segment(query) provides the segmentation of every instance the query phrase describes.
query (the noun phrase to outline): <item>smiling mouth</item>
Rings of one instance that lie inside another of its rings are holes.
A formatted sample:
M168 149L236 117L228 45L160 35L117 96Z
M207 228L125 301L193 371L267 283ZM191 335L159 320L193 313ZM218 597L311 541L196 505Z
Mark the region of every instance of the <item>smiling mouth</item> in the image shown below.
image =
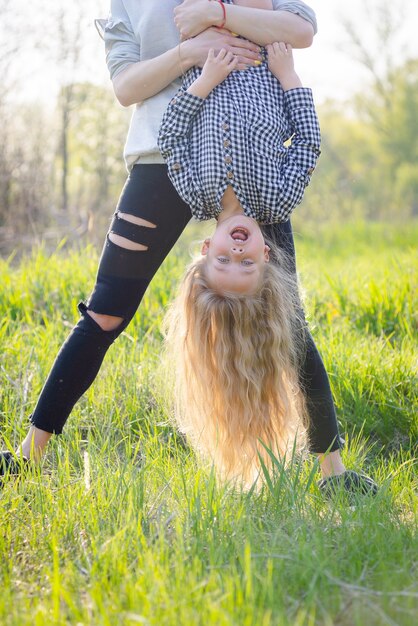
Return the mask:
M244 242L248 240L249 234L248 230L246 228L239 226L240 227L236 227L231 231L230 235L234 241L243 243Z

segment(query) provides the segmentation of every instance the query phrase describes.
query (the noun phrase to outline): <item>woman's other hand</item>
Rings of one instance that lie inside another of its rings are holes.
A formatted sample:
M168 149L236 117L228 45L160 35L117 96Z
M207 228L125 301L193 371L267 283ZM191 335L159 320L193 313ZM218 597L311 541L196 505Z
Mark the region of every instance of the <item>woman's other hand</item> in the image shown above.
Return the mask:
M216 55L223 48L237 57L237 64L235 69L244 70L251 66L259 64L261 59L259 46L247 40L235 37L228 30L221 30L214 28L209 28L195 37L183 42L181 46L183 50L182 54L187 58L191 58L192 62L188 66L195 65L201 67L205 64L210 49L213 49ZM204 1L208 4L208 0Z

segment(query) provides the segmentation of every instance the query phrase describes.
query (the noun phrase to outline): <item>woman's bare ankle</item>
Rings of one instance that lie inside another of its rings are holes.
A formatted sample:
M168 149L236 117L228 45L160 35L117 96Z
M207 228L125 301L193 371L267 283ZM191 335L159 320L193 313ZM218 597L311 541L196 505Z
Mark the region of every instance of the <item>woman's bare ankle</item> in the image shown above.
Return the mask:
M322 476L326 478L330 476L338 475L344 473L346 470L342 460L340 450L318 455Z
M45 449L52 435L51 433L41 430L34 426L31 426L25 438L21 444L16 450L16 455L25 457L35 462L39 462L43 455Z

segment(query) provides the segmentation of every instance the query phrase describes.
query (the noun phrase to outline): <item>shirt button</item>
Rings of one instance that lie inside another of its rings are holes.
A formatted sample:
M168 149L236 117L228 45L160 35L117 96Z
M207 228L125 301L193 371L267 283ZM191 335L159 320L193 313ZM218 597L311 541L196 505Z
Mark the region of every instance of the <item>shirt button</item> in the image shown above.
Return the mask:
M182 168L181 167L180 163L174 163L172 166L172 170L177 171L178 171Z
M313 173L315 168L312 167L308 169L307 173L310 177Z
M229 125L227 123L223 123L222 125L222 129L224 130L228 130L229 129Z
M225 140L223 143L223 144L225 148L229 147L230 143L230 141L229 140Z
M232 179L234 175L233 176L233 172L228 172L227 175L228 179Z
M225 159L225 163L229 164L232 163L232 158L230 156L226 156Z

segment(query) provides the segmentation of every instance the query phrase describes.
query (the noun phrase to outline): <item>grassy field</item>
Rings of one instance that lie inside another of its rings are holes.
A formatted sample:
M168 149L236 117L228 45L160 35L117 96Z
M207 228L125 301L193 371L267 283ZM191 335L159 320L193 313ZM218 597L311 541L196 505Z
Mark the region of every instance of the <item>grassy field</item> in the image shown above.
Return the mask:
M62 437L53 440L41 470L22 482L7 481L0 493L0 623L8 626L43 625L126 625L355 626L396 625L409 626L418 621L417 465L417 347L418 223L401 225L357 224L296 232L298 263L310 325L329 372L346 447L343 454L348 467L369 472L381 486L377 498L360 500L353 506L343 499L325 502L317 489L314 458L283 471L280 466L260 493L243 493L218 483L210 469L201 467L170 424L158 367L161 344L160 323L195 239L203 237L208 227L191 226L156 278L140 312L109 353L97 381L77 405ZM0 429L3 446L15 445L27 430L27 419L56 352L77 317L77 302L87 297L96 269L97 251L88 248L82 252L59 250L51 255L38 250L26 259L0 261Z

